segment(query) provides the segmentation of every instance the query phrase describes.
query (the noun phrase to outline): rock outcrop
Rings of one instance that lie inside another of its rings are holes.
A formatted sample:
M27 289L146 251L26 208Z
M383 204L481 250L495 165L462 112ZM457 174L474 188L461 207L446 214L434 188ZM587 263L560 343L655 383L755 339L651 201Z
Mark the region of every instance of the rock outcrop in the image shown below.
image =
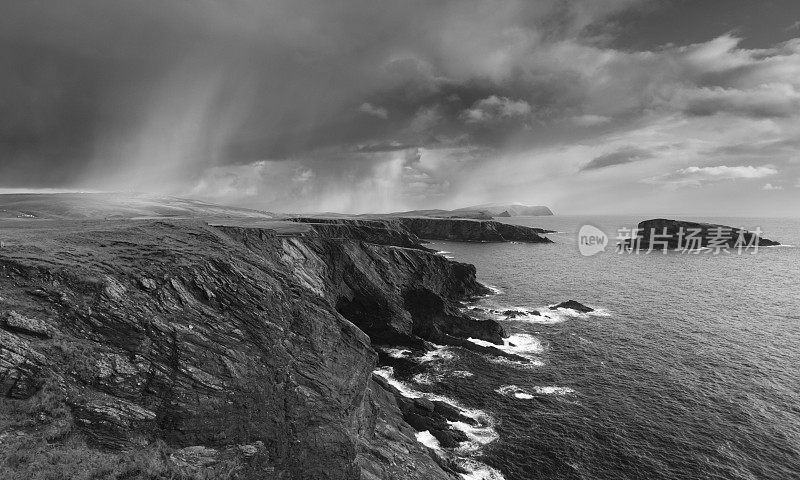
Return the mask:
M569 300L550 307L549 306L550 310L555 310L561 308L566 309L570 309L582 313L587 313L592 312L595 310L574 300Z
M740 247L744 249L759 246L771 246L780 245L779 243L762 237L743 229L723 225L666 219L653 219L640 222L635 238L624 241L622 248L646 250L683 249L693 250L701 248L720 248L735 249Z
M553 242L542 234L555 232L542 229L506 224L501 222L465 219L434 219L422 217L404 217L397 219L405 228L418 237L429 240L443 240L473 242L501 242L512 241L532 243L551 243Z
M440 439L458 441L444 426L450 414L440 408L424 415L397 396L371 377L378 358L371 344L384 342L424 349L427 341L461 346L467 336L501 344L504 333L498 322L474 320L460 313L460 300L488 292L476 280L474 266L450 261L423 248L401 223L306 221L312 229L298 235L280 235L268 229L208 225L192 221L82 222L54 225L47 222L5 232L11 246L0 251L0 393L7 401L24 402L46 389L49 401L65 412L60 440L78 432L94 449L137 450L165 441L176 469L198 469L237 461L236 478L330 479L389 478L427 479L452 478L453 472L415 438L405 419L428 418L418 426L436 424ZM53 428L47 419L31 435Z

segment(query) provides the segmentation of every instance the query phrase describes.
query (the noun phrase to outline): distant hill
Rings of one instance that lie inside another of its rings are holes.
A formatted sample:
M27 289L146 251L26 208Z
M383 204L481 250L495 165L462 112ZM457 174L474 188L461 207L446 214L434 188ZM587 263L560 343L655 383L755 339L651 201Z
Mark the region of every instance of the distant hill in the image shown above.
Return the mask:
M267 212L243 208L216 205L194 200L183 199L174 197L143 194L119 193L55 193L53 194L0 194L0 219L42 219L65 220L96 219L188 218L226 218L249 219L271 219L276 216Z
M435 209L416 210L383 214L364 214L358 216L369 217L421 217L444 218L462 218L484 220L489 220L495 217L536 216L542 216L553 215L553 213L547 206L534 206L517 203L511 204L501 204L485 204L461 208L453 210ZM329 214L329 216L342 216L341 214Z
M494 203L486 204L472 206L454 210L454 212L469 211L482 211L494 217L505 216L505 213L512 217L517 216L549 216L554 214L547 206L535 206L518 203L506 204Z

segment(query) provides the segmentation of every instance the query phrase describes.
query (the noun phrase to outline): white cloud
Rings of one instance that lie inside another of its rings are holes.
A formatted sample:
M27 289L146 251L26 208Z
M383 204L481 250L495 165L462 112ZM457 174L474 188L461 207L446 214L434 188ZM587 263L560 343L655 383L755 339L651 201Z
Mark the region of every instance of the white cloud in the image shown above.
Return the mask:
M788 117L800 114L800 94L793 85L780 83L763 84L751 89L734 89L718 87L710 88L695 88L684 90L680 90L672 101L673 106L691 115L706 116L721 113L728 113L742 116L759 118Z
M666 174L642 180L646 183L659 184L674 188L690 186L701 186L708 183L712 183L725 180L748 179L756 179L774 175L778 173L776 169L770 166L762 166L758 167L750 166L734 166L732 167L723 165L721 166L711 166L705 167L691 166Z
M777 185L773 185L770 183L766 183L762 188L762 190L770 191L779 190L783 190L783 186Z
M363 103L359 108L360 112L383 119L388 119L388 113L387 109L379 106L375 106L369 103Z
M531 112L531 107L526 101L520 100L513 100L506 97L500 97L493 95L484 99L475 102L471 108L463 111L459 117L466 123L486 123L496 121L502 119L516 117L527 117Z
M576 116L571 118L571 121L578 126L587 127L599 125L609 123L612 119L612 118L605 116L589 114L583 114L585 115Z

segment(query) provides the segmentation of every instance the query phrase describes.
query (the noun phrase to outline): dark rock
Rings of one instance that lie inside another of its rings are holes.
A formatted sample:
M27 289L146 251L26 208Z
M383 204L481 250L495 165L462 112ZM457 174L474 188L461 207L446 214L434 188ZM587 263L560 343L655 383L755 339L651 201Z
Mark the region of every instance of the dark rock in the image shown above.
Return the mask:
M148 278L142 278L138 280L141 286L141 287L147 291L152 291L156 290L157 286L156 282L152 279Z
M540 235L543 231L528 227L505 224L500 222L465 219L435 219L424 217L402 217L397 220L409 231L418 237L430 240L443 240L473 242L499 242L514 241L532 243L553 243L549 238Z
M44 355L38 352L29 341L12 333L0 330L0 395L17 399L27 399L36 393L42 384L41 374L47 362Z
M454 448L458 447L460 443L468 440L467 435L462 431L454 429L449 429L443 430L433 429L429 431L439 442L442 447L447 448Z
M414 399L414 403L417 407L430 412L433 412L435 407L432 401L429 400L424 398L416 398L418 399Z
M588 313L594 311L594 309L590 307L584 305L576 301L572 300L568 300L557 305L549 307L551 311L559 308L570 309L579 312L584 313Z
M53 334L53 330L49 324L40 320L24 316L14 311L9 311L4 319L0 320L0 326L12 332L28 335L44 339L51 338Z
M496 215L495 216L495 217L504 218L509 218L512 216L509 212L508 210L504 210L504 211Z
M438 479L449 478L403 420L406 416L435 431L450 432L447 420L454 415L426 402L404 403L371 376L378 357L370 345L385 338L420 349L426 339L490 352L464 339L469 336L499 342L505 335L498 322L473 320L459 312L463 298L488 292L477 280L474 266L453 262L419 247L405 230L379 232L381 225L336 225L289 236L264 228L212 227L196 221L76 222L51 230L48 223L3 233L16 245L26 245L0 255L0 288L6 305L48 320L53 340L0 328L0 395L24 399L36 393L44 380L63 385L60 401L69 406L77 428L63 432L85 436L92 446L105 449L135 449L159 439L177 450L199 446L223 453L260 441L274 478L385 478ZM45 332L29 322L27 332ZM458 432L440 437L458 442Z

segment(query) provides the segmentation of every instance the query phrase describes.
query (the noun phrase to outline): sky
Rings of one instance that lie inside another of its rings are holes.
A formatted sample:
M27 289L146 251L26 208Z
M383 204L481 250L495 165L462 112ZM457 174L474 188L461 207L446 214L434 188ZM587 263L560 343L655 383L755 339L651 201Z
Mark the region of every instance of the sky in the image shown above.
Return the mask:
M135 0L117 3L103 0L0 0L0 191L130 191L160 193L281 212L379 212L429 208L455 208L494 201L547 205L560 214L673 214L729 216L800 216L800 1L782 0Z

